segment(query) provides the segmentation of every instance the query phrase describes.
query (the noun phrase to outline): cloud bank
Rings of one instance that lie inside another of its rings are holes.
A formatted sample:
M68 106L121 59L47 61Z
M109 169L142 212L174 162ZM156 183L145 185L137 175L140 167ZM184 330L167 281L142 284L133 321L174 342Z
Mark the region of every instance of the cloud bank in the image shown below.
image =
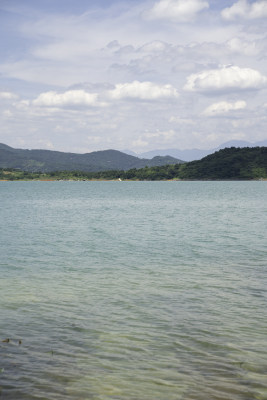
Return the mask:
M27 8L21 0L0 1L0 24L5 40L0 49L0 141L15 147L39 148L43 145L64 151L85 152L109 148L126 149L143 152L154 148L193 148L213 148L227 140L240 139L253 142L266 139L267 126L266 109L267 75L266 63L267 45L266 18L267 1L259 0L124 0L108 0L42 2L27 0Z
M35 106L56 107L70 107L83 106L87 107L99 105L97 101L98 95L95 93L88 93L83 90L70 90L63 93L58 93L54 91L45 92L40 94L37 99L34 100L33 103Z
M0 92L0 99L3 100L15 100L19 97L15 94L10 92Z
M203 115L207 116L211 116L224 115L230 112L231 111L241 110L247 107L245 106L247 105L245 101L240 100L233 103L228 102L224 101L212 104L204 110Z
M163 19L180 22L188 22L194 20L197 14L201 11L210 7L207 1L199 0L161 0L155 3L153 7L145 12L144 15L145 19L156 20Z
M258 1L254 2L251 4L246 0L239 0L239 1L235 3L230 7L224 9L221 13L222 17L226 20L232 21L238 18L251 19L255 19L267 17L267 4L266 0Z
M134 81L135 82L127 83L117 84L114 89L109 92L110 97L117 100L124 99L132 99L149 100L166 99L177 98L178 94L177 90L169 84L161 85L156 84L148 81L144 82Z
M226 66L226 67L204 71L195 74L191 74L187 79L187 82L183 89L190 91L208 92L219 91L223 92L228 91L251 90L260 89L267 85L267 77L263 76L260 72L250 68L241 68L237 66Z

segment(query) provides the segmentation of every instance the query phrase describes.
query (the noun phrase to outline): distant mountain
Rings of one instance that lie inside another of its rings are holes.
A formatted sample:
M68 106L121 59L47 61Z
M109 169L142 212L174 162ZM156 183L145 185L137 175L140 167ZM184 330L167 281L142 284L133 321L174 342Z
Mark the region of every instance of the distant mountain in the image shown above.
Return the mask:
M230 147L239 147L241 148L248 147L267 146L267 140L259 142L252 143L245 141L237 140L233 140L224 143L217 147L216 148L203 150L199 149L188 149L184 150L174 149L154 150L138 154L125 150L125 153L133 155L137 157L150 159L156 156L164 156L168 155L185 161L190 161L199 160L208 155L213 153L218 150Z
M174 164L184 162L171 156L157 156L150 159L141 159L137 157L126 154L116 150L110 150L100 151L84 154L68 153L46 150L35 150L15 149L4 144L0 144L0 168L15 168L31 172L39 172L62 171L62 170L71 171L75 170L92 172L108 170L128 170L134 168L139 168Z
M187 161L198 160L209 154L213 152L215 150L211 150L189 149L183 150L175 149L167 149L163 150L154 150L139 154L135 155L139 157L151 159L157 155L162 156L169 155L173 157L177 157L178 154L182 160Z

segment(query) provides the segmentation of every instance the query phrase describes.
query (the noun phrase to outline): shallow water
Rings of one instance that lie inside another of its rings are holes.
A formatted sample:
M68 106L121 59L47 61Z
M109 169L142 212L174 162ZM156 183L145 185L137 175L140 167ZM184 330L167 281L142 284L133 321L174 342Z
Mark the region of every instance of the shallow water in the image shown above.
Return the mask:
M267 255L266 240L267 222L267 182L0 182L1 205L0 354L0 398L15 400L37 399L48 400L124 399L131 400L247 400L267 398L267 287L266 283ZM9 342L1 342L9 337Z

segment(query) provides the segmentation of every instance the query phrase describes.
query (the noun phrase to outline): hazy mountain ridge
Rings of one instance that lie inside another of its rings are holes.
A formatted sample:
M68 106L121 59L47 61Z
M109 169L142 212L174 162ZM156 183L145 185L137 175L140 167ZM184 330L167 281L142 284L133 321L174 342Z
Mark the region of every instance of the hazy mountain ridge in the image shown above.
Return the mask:
M115 150L106 150L83 154L69 153L47 150L34 150L16 149L4 144L0 144L0 168L15 168L31 172L39 171L44 172L65 170L69 171L73 170L88 171L96 171L113 170L117 169L122 170L128 170L134 168L138 168L167 165L181 163L184 161L168 156L157 156L151 159L143 159Z
M219 150L230 147L238 147L242 148L247 147L256 147L267 146L267 140L252 143L250 142L238 140L231 140L233 141L228 141L215 148L211 149L203 149L205 150L195 148L193 149L188 149L182 150L178 149L174 149L152 150L147 152L139 153L135 153L129 150L123 151L126 153L134 156L143 158L150 159L156 156L164 156L168 155L185 161L193 161L202 159L202 158Z

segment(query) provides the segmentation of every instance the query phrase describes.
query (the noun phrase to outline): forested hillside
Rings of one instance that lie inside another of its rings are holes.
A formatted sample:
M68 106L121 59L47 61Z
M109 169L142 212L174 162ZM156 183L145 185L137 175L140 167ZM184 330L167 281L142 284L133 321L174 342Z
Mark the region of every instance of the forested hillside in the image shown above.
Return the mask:
M121 170L128 170L132 168L142 168L146 166L160 166L170 164L175 164L183 161L169 156L158 156L151 159L141 159L116 150L110 150L98 151L84 154L70 153L66 153L57 151L43 150L33 150L15 149L4 144L0 144L0 168L14 168L30 172L42 172L63 171L61 170L71 171L75 170L92 172L118 169Z
M207 156L200 160L188 163L179 170L179 177L182 179L192 179L196 180L201 179L209 180L232 179L236 179L240 180L251 179L267 178L267 147L241 148L236 148L232 147L230 148L226 148Z

